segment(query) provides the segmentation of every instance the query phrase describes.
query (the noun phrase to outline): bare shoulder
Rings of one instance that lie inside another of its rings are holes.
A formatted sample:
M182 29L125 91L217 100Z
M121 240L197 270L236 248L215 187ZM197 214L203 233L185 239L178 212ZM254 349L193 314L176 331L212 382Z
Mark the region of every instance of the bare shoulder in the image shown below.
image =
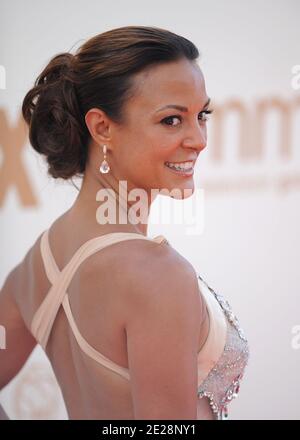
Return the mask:
M148 307L159 307L166 310L172 306L182 310L184 306L187 314L191 313L194 318L195 325L198 326L202 319L204 308L199 290L197 275L192 264L172 247L165 243L159 243L151 240L135 239L115 243L103 249L85 261L80 272L80 283L85 286L85 290L92 292L99 298L99 290L110 291L110 295L113 299L115 309L119 311L119 317L125 327L132 319L141 314L142 309L145 313Z
M171 246L166 243L159 243L153 240L135 239L115 243L106 247L86 260L82 266L81 273L81 278L85 287L92 291L99 289L104 285L110 289L118 306L122 311L122 319L124 323L130 320L130 316L136 314L136 308L142 307L141 302L155 299L160 302L164 301L167 308L169 302L173 304L175 299L178 305L181 301L186 305L193 309L198 318L202 316L202 297L199 293L198 279L194 268L191 263Z
M130 307L129 314L137 312L134 307L141 307L141 300L154 302L157 301L162 306L168 307L176 304L192 308L197 316L202 313L201 295L199 295L199 289L197 275L195 270L191 263L171 246L165 243L160 244L151 242L143 241L143 243L136 243L135 248L126 262L126 288L123 293L126 297L126 302Z
M128 362L131 378L135 417L141 419L197 419L197 364L198 344L203 311L203 306L198 285L197 275L192 265L171 247L164 243L160 245L152 246L143 245L140 262L136 263L135 267L129 268L128 287L124 293L125 297L122 301L124 313L126 315L125 326L127 341Z

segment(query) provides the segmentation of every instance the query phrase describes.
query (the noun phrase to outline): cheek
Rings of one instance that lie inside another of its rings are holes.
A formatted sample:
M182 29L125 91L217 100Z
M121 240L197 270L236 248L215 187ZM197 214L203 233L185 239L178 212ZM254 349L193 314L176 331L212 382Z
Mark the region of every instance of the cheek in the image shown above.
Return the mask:
M179 143L174 140L167 140L169 141L161 142L159 143L156 150L157 154L157 159L161 161L162 163L166 161L171 159L176 156L176 149L177 151L181 143Z
M170 159L175 156L176 156L176 150L181 147L180 146L182 142L182 136L178 133L173 132L166 133L165 131L161 131L157 137L156 140L155 150L157 151L158 156L162 159L166 160Z
M167 134L162 130L152 126L151 127L141 124L138 128L131 130L130 137L126 143L127 147L125 149L127 153L122 155L126 161L130 161L130 164L126 164L126 168L135 169L135 173L145 173L145 175L163 167L165 161L170 160L176 156L176 150L180 148L181 140L174 134Z
M151 137L151 149L154 155L158 157L163 157L171 152L175 149L176 149L178 144L178 140L171 136L162 135L161 133L156 133L156 135Z

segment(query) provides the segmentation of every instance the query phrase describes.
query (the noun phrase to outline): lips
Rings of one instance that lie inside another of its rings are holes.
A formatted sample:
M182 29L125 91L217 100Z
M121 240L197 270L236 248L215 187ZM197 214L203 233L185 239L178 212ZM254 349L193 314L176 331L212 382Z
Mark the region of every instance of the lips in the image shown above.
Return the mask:
M187 164L191 164L192 166L194 162L192 161L188 161L176 162L172 162L166 161L165 163L177 165L181 166Z
M170 164L169 166L167 161L164 165L171 172L181 176L187 177L192 176L194 172L193 163L194 162L188 162L192 165L190 167L186 168L182 168L176 167L175 169L175 166Z
M187 170L185 171L190 171L194 168L195 162L196 161L191 161L175 162L171 162L167 161L166 160L165 165L169 168L181 171Z
M194 165L195 163L197 159L198 158L193 158L189 159L180 161L167 161L164 163L168 162L166 163L170 163L179 164L189 162L193 162Z

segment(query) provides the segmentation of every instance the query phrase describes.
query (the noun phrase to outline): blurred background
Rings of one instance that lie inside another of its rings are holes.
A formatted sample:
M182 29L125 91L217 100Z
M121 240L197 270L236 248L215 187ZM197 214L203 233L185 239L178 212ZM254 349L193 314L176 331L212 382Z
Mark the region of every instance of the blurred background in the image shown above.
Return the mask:
M47 176L45 163L30 146L21 115L21 102L40 72L55 54L65 51L73 51L90 37L116 27L131 25L142 25L163 27L188 38L196 44L201 54L199 62L205 77L207 91L215 110L208 123L208 146L199 158L194 177L196 186L204 195L201 212L203 228L197 235L187 233L185 225L149 223L149 235L163 234L179 252L185 256L214 290L228 300L249 340L250 358L238 397L229 406L230 419L300 419L300 267L300 21L300 2L296 0L259 0L161 1L142 2L134 0L106 2L93 0L54 0L50 2L31 0L0 0L0 235L1 245L0 286L8 273L22 258L42 231L49 227L56 218L70 207L78 192L70 182L56 181ZM0 401L12 419L63 419L67 416L62 397L48 360L38 346L15 379L0 393ZM156 203L167 203L161 196Z

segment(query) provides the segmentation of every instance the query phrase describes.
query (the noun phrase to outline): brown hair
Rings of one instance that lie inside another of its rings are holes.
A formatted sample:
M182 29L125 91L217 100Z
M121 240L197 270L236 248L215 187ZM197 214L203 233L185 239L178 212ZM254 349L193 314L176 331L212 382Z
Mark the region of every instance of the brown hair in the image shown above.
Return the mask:
M35 81L33 88L26 94L22 104L22 114L29 127L29 140L34 149L47 158L49 174L55 178L68 179L76 175L82 175L85 170L90 134L85 122L85 115L92 107L100 108L116 123L124 123L123 105L135 92L133 75L152 66L185 58L192 61L199 57L199 52L195 45L185 38L167 30L156 27L136 26L128 26L114 29L97 35L85 42L74 55L68 52L54 56Z

